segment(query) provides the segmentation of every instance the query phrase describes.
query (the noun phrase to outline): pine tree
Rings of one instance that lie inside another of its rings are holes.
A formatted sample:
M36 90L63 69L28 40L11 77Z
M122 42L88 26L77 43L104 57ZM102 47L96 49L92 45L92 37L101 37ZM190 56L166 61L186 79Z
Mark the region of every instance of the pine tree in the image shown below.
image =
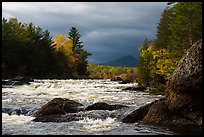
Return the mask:
M170 38L170 42L169 47L171 51L173 51L178 58L182 58L181 57L188 48L190 48L193 43L198 40L202 37L202 2L179 2L172 7L172 20L169 24L169 27L168 27L171 32Z
M70 29L68 38L72 40L73 41L73 45L72 49L75 55L76 54L80 54L80 50L83 48L82 41L80 41L80 38L81 36L77 29L78 28L72 27L70 28L72 29Z
M172 19L172 10L168 8L166 8L163 12L161 16L160 22L158 24L156 38L154 46L155 46L155 50L157 50L163 48L169 48L167 47L169 42L170 42L170 38L168 37L172 34L171 33L168 27Z
M80 36L80 34L77 29L78 28L72 27L69 32L69 34L68 38L72 40L73 41L73 45L72 50L74 54L74 56L78 59L77 66L77 73L80 75L88 75L87 67L88 61L87 59L91 54L87 52L87 51L83 49L83 45L82 43L84 42L80 41L81 34Z

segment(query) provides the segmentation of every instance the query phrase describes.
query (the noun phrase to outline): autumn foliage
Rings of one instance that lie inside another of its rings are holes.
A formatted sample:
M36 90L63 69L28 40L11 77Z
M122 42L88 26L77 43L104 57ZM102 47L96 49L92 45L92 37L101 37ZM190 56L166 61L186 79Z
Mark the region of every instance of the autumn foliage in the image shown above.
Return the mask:
M202 3L198 2L178 2L168 7L163 11L162 16L159 23L157 28L156 40L152 41L145 39L140 48L140 56L138 60L138 77L137 82L145 86L148 86L158 88L164 87L165 83L169 78L171 74L177 66L179 60L183 56L187 49L189 49L193 42L197 41L202 38Z
M11 18L8 20L4 18L2 20L2 66L3 78L11 78L19 75L22 76L29 76L35 78L78 78L88 76L87 65L87 57L91 54L84 50L82 44L79 40L79 33L77 29L73 27L70 30L70 36L68 37L62 34L56 34L53 41L50 36L48 30L44 30L39 27L34 26L33 23L24 24L20 22L15 18ZM77 37L77 40L73 41L75 39L71 39L71 37ZM72 47L77 46L74 48Z
M133 82L137 82L134 80L136 80L137 72L137 68L127 67L111 66L98 65L94 64L89 64L88 66L89 76L90 78L97 79L113 79L117 77L119 77L123 79L124 80L129 80Z

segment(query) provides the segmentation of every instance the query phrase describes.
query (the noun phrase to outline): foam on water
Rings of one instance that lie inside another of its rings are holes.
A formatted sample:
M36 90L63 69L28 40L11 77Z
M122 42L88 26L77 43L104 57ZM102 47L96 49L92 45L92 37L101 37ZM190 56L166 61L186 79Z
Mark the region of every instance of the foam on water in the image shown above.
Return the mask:
M23 107L32 111L37 109L51 100L58 97L71 99L79 102L86 106L98 102L104 102L110 104L119 104L129 106L128 110L106 111L94 111L86 112L87 114L85 117L78 121L64 122L60 123L46 122L48 123L36 122L31 121L35 117L23 115L9 115L5 113L2 113L2 134L26 134L28 135L33 134L37 135L38 134L56 134L64 134L68 135L75 134L128 134L126 133L134 134L159 134L150 129L144 127L139 131L135 130L138 125L135 126L123 123L113 117L108 116L113 115L119 117L121 115L125 115L130 112L141 106L151 102L162 97L163 96L157 95L150 95L147 93L137 91L121 90L124 88L131 86L135 86L135 83L124 84L120 84L117 82L113 82L109 80L74 80L70 79L66 80L40 80L36 79L29 85L15 86L11 88L2 88L2 108L21 108ZM87 115L91 115L91 114L95 117L87 117ZM102 119L99 118L105 115ZM145 132L140 132L143 130Z
M35 118L31 116L17 115L9 115L5 113L2 113L2 124L24 124L29 122Z
M111 130L116 127L120 125L119 124L114 118L107 117L109 118L104 119L106 120L97 119L85 118L82 120L76 121L76 123L78 123L82 125L82 127L80 127L81 132L82 131L89 132L100 131L104 131Z

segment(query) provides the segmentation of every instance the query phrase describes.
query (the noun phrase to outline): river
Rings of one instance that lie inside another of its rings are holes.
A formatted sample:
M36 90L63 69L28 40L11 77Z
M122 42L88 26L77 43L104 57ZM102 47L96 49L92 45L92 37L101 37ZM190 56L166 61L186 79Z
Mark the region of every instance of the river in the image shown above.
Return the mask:
M135 83L124 84L120 84L116 81L104 80L93 80L87 79L75 80L71 79L65 80L51 80L47 79L42 80L36 79L29 85L25 85L9 87L2 87L2 134L5 135L170 135L175 134L167 129L159 127L143 125L136 123L132 124L122 123L120 120L126 115L140 107L162 97L164 97L160 95L151 95L147 93L139 91L121 90L127 87L135 86ZM48 102L55 98L66 98L77 101L81 103L86 106L90 105L97 102L104 102L110 104L119 104L129 106L124 108L116 110L111 111L107 110L94 110L87 112L80 120L76 121L58 123L52 122L48 122L44 123L31 121L35 118L32 115L36 110ZM16 111L17 109L24 111L24 114L17 115Z

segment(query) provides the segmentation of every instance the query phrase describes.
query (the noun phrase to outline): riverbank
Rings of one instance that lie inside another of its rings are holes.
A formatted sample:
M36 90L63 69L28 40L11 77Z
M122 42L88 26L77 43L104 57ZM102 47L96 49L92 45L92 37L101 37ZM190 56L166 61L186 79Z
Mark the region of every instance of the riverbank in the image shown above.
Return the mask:
M181 129L183 132L191 128L199 132L202 127L202 40L193 44L191 48L187 50L186 54L182 57L178 64L176 68L169 79L166 85L166 97L155 101L140 108L127 115L122 121L128 123L133 123L138 122L144 124L155 125L165 127L176 130Z

